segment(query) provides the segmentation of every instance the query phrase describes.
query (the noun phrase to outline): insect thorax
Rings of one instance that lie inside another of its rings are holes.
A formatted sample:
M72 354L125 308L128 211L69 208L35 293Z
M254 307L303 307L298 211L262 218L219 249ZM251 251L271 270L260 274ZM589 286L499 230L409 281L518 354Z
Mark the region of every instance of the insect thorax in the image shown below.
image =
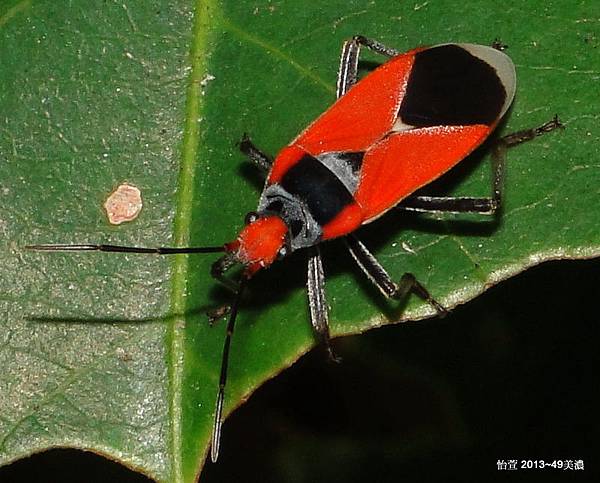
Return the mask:
M275 214L282 218L289 228L290 244L291 250L313 246L319 243L322 233L321 227L315 220L306 204L297 197L289 193L280 184L274 184L266 187L261 196L257 212L260 214Z
M280 216L289 228L291 250L312 246L320 242L324 228L349 205L354 202L353 195L357 187L360 168L364 153L360 152L329 152L315 156L305 153L285 173L278 182L266 186L262 194L258 209L259 212L274 213Z

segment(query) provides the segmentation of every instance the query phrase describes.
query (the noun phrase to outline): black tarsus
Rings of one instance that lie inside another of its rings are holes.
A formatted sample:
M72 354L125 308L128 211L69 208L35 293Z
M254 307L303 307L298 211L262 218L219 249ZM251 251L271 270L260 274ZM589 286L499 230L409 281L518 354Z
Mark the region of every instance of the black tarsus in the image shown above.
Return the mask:
M501 41L499 38L497 38L492 42L491 47L501 52L502 52L510 47L509 46Z
M212 326L219 320L223 318L229 314L231 310L231 304L228 303L208 310L205 312L209 322L209 325Z
M225 272L227 271L239 262L233 253L227 253L212 264L210 273L213 279L217 280L220 283L227 289L235 294L239 293L240 287L239 283L225 276ZM209 323L212 326L215 322L231 313L232 304L224 304L217 307L206 311Z
M397 56L400 52L397 50L389 47L376 40L360 35L355 35L352 40L356 42L361 45L362 45L379 54L391 58Z

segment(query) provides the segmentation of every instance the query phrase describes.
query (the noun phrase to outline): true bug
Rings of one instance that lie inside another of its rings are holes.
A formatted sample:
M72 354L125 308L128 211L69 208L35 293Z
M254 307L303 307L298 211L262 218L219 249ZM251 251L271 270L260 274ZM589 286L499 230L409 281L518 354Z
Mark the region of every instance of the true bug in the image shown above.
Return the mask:
M412 292L427 301L442 315L446 311L410 273L405 273L397 284L371 253L352 233L361 226L378 218L392 208L422 212L468 212L490 214L496 213L501 204L505 154L507 149L561 126L557 117L537 128L521 131L500 138L493 149L492 162L493 173L492 194L488 197L443 197L414 195L415 191L439 177L467 156L487 138L511 105L516 89L515 69L511 59L497 48L471 44L445 44L415 49L403 54L376 41L357 35L343 44L337 81L337 101L273 159L259 150L245 134L240 144L241 151L266 174L266 182L256 211L246 215L246 224L235 241L215 247L150 248L91 244L75 245L30 245L29 249L48 251L94 251L165 254L225 252L212 266L211 275L236 293L233 303L218 314L229 312L215 412L211 450L212 462L218 457L230 344L238 309L247 281L258 271L296 250L306 249L308 263L307 286L311 324L332 358L323 270L319 247L321 242L342 237L358 266L386 297L399 299ZM358 63L362 46L390 59L358 82ZM239 281L234 282L223 274L239 262L245 267Z

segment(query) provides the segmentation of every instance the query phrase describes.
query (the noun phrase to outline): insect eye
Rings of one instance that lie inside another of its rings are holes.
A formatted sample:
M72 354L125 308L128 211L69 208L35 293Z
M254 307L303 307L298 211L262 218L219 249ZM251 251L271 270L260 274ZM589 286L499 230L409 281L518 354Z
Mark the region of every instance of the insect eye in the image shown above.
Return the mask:
M279 260L287 256L288 252L288 247L286 246L282 246L279 250L277 256L277 257Z
M245 219L245 224L249 224L255 222L259 217L257 213L255 212L250 212L246 214Z

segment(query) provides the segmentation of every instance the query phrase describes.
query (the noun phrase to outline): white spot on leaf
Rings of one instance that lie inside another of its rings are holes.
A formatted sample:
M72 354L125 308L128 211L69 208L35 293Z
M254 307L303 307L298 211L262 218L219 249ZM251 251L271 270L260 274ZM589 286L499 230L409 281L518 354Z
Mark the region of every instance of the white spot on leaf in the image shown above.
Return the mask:
M134 220L139 214L142 208L142 203L141 192L137 187L124 183L119 186L116 190L111 193L104 204L108 219L111 224L115 225Z

